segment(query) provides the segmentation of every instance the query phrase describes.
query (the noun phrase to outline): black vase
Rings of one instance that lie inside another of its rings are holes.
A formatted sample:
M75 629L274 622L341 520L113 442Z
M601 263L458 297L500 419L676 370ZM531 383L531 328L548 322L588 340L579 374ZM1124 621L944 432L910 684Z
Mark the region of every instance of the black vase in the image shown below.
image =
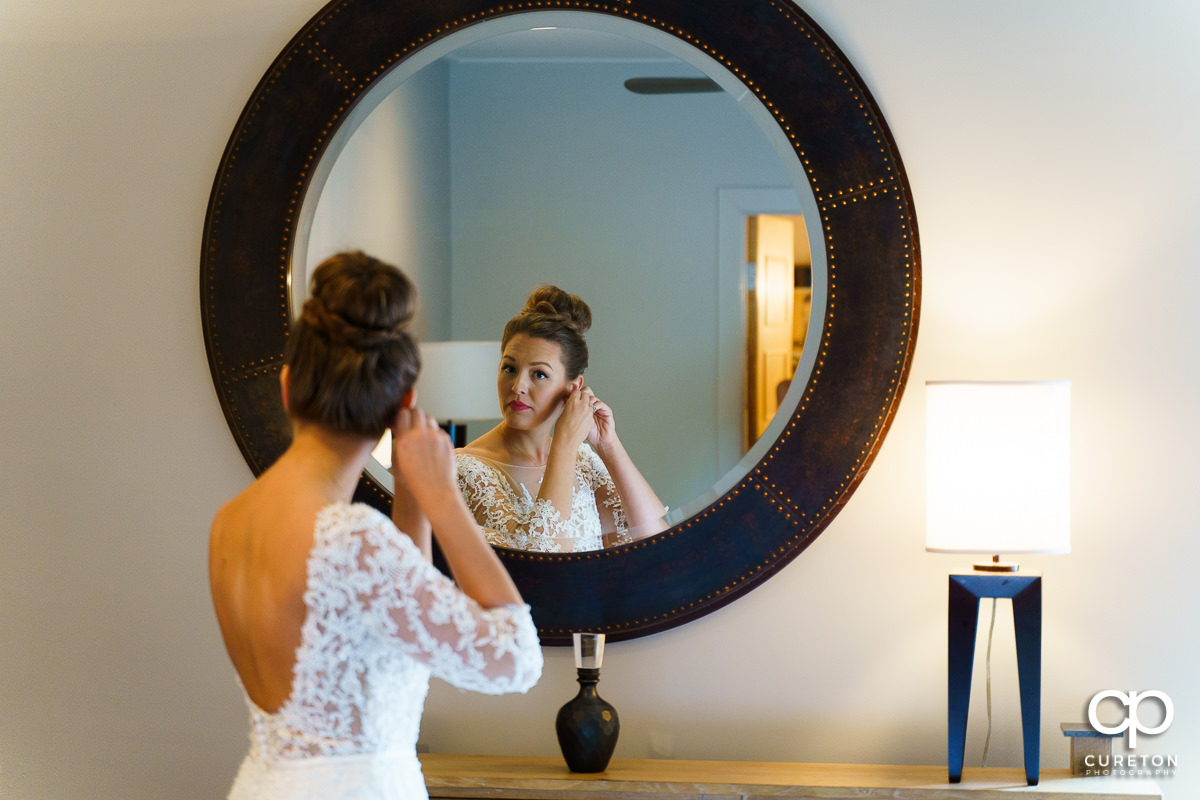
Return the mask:
M601 670L590 668L578 668L579 693L559 710L556 720L556 730L561 750L570 770L579 773L591 773L604 771L613 755L619 734L619 719L614 707L598 695L596 688Z

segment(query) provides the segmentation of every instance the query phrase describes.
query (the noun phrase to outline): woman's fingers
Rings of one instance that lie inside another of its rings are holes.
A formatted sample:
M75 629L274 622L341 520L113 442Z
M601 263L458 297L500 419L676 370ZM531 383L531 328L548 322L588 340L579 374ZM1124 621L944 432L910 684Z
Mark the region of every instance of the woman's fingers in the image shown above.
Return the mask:
M419 492L423 489L444 484L456 487L456 473L453 446L449 436L442 430L433 416L415 408L397 417L398 434L394 440L393 457L393 466L413 488L414 492Z
M431 415L414 406L413 408L401 408L397 414L394 426L395 433L402 433L407 430L436 428L438 425L436 419Z
M611 414L611 410L609 406L598 398L590 389L587 389L586 399L593 413L606 413Z
M420 410L414 407L412 408L402 408L398 411L393 428L393 435L394 439L399 439L407 431L411 430L419 425L419 418Z
M418 408L402 409L398 412L392 432L393 438L393 450L400 449L422 448L444 449L450 445L449 438L440 428L435 418ZM394 456L393 463L397 460Z

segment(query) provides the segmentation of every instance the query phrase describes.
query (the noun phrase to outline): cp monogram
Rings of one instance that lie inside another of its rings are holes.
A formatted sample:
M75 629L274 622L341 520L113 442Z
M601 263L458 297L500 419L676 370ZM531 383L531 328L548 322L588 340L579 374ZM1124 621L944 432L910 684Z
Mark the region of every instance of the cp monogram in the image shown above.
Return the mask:
M1152 735L1161 733L1169 727L1173 718L1173 704L1169 697L1161 691L1153 690L1142 692L1132 691L1127 694L1116 690L1103 690L1092 697L1088 709L1088 719L1093 728L1098 732L1111 735L1118 734L1128 729L1128 744L1131 750L1136 748L1137 733ZM1099 703L1110 697L1119 701L1127 708L1126 717L1119 725L1112 727L1101 724L1097 718L1096 713ZM1157 727L1147 728L1141 724L1138 715L1138 705L1147 698L1158 698L1164 706L1164 719Z

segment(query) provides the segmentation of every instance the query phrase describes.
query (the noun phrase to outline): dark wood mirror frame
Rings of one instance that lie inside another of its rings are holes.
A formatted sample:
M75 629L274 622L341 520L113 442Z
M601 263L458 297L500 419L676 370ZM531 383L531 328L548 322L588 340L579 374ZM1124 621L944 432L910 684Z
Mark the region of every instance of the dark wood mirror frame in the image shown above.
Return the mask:
M919 244L911 193L893 139L875 102L843 54L792 0L652 0L489 2L478 0L410 0L392 3L333 0L291 40L263 77L238 120L217 172L205 224L201 261L202 318L211 371L229 426L256 476L287 448L291 430L279 400L278 373L290 324L289 272L302 203L318 163L340 124L381 76L434 40L495 17L544 11L575 11L619 17L668 33L720 63L756 94L793 146L817 202L828 266L828 294L815 367L787 424L763 457L733 488L706 509L657 536L615 549L575 554L499 552L531 607L544 645L568 645L573 631L600 631L616 642L682 625L730 602L770 577L810 545L852 495L880 447L903 392L916 340L920 291ZM387 511L391 492L364 474L355 498Z

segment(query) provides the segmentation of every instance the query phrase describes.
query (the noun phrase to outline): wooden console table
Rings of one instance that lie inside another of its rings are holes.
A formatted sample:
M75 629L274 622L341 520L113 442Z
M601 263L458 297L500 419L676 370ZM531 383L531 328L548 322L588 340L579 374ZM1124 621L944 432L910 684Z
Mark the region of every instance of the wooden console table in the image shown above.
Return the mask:
M894 766L625 759L614 759L603 774L571 774L560 758L423 754L421 758L430 797L451 800L502 798L508 800L712 800L765 800L769 798L819 798L823 800L1074 800L1161 800L1162 794L1152 779L1116 777L1072 777L1069 769L1041 769L1039 786L1029 787L1021 768L966 768L961 784L949 784L946 766Z

